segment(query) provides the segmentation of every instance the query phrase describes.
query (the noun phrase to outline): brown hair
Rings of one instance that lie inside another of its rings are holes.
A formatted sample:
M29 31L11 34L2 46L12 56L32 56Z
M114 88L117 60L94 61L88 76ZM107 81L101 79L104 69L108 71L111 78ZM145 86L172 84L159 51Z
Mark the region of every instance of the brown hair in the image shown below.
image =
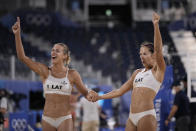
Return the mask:
M68 46L66 44L62 43L55 43L58 45L62 46L64 49L64 54L67 54L67 59L65 60L66 66L68 66L71 60L70 56L70 52Z
M154 53L154 48L153 43L146 41L142 43L140 47L140 48L143 47L147 47L151 53Z

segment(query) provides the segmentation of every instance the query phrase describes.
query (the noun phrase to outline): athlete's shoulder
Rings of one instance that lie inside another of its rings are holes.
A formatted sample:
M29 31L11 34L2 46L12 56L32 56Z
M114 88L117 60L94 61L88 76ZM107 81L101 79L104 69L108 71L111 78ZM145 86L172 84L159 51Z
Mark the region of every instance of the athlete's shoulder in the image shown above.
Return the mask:
M141 69L137 69L134 71L132 76L135 77L138 73L142 71L142 67Z
M130 79L133 80L137 74L141 71L143 70L141 69L138 69L134 70L134 71L131 76Z
M77 70L73 69L69 69L69 73L72 74L77 74L79 72Z
M72 77L76 78L80 77L80 75L78 71L74 69L69 69L69 75L73 76Z
M137 74L138 73L142 71L143 69L144 68L141 68L137 69L133 72Z

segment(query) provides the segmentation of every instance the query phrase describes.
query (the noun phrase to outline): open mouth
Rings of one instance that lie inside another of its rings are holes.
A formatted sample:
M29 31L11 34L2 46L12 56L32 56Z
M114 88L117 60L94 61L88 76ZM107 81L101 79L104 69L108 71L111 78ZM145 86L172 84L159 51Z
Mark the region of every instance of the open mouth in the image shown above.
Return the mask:
M57 58L56 56L52 56L52 58L53 60Z

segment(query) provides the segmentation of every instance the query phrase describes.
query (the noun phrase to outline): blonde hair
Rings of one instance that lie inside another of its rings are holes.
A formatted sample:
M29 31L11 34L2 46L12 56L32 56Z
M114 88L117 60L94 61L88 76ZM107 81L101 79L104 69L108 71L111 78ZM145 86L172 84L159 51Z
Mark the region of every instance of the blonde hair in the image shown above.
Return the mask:
M69 49L67 45L63 43L55 43L58 45L62 46L64 49L64 54L67 54L67 59L65 61L66 66L68 66L71 60L70 53Z

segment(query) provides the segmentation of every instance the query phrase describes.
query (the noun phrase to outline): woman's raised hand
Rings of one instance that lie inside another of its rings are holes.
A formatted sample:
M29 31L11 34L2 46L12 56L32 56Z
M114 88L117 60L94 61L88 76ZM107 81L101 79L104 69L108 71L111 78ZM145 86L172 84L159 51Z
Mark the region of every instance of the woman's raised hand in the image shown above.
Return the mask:
M159 23L160 17L157 13L154 12L153 15L153 19L152 20L153 24Z
M17 21L15 23L12 27L12 30L15 35L19 33L20 33L21 28L20 27L20 19L21 18L17 17Z

